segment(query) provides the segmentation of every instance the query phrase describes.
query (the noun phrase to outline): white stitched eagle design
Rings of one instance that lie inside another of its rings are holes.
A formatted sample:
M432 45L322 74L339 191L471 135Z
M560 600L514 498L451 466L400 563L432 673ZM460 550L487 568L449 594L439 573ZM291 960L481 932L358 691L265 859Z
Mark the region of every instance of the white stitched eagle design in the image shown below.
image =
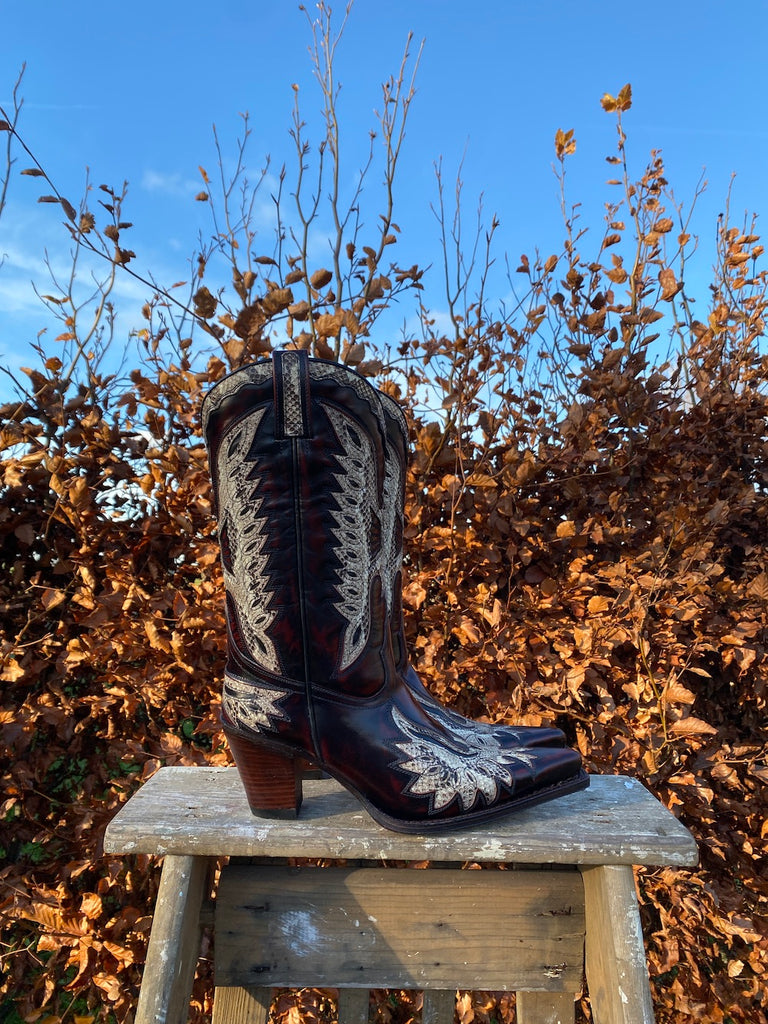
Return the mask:
M258 732L275 729L276 722L280 720L288 720L288 716L284 710L279 707L279 702L290 694L287 690L244 682L225 672L222 700L223 709L232 723L241 727Z
M251 657L261 666L274 673L280 673L280 663L275 646L267 633L277 614L270 608L270 596L274 588L267 571L268 556L265 552L267 516L260 515L263 501L259 496L259 478L253 475L255 464L246 459L266 409L262 408L245 417L227 436L218 454L219 506L220 510L219 533L222 545L229 553L229 564L224 559L223 569L226 588L237 610L241 629Z
M338 509L330 511L334 524L332 531L335 540L334 551L340 563L336 607L346 624L339 662L341 669L348 667L364 649L370 629L369 586L375 569L370 540L374 513L379 514L375 473L376 460L372 442L351 418L329 405L326 410L338 440L344 452L336 456L341 470L335 474L338 487L333 493Z
M381 519L382 543L380 572L383 586L383 596L388 614L392 614L394 599L394 587L396 578L402 564L402 545L397 542L402 533L398 528L403 506L403 473L400 461L394 453L389 451L385 460L385 471L383 491L383 506L380 513Z
M395 742L400 754L399 760L392 765L413 776L406 788L409 793L430 798L430 812L435 813L448 806L455 799L459 800L463 810L470 810L481 793L489 806L498 799L500 784L512 788L514 781L509 767L517 762L532 768L535 762L530 752L523 748L505 748L489 732L473 730L467 722L467 729L457 729L453 724L451 737L431 737L394 707L392 713L394 723L407 739Z

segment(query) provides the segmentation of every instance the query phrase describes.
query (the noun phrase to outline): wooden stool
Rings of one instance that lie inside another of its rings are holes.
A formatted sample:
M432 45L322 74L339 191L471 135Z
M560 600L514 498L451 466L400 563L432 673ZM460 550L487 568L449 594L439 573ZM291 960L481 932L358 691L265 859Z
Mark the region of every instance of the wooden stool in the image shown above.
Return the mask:
M369 988L424 989L424 1024L452 1024L457 989L516 991L518 1024L573 1024L575 993L580 989L585 968L594 1024L654 1024L632 864L694 866L698 852L691 834L636 780L618 776L592 777L590 788L472 829L425 837L398 834L381 829L343 788L333 781L305 781L305 799L299 820L264 820L251 815L235 768L162 768L119 812L105 833L105 852L157 854L165 858L135 1024L181 1024L186 1020L200 943L201 918L210 858L232 858L221 874L215 901L215 985L213 1024L265 1024L273 986L338 988L340 1024L366 1024ZM291 868L273 859L300 858L350 859L357 866ZM517 870L461 871L464 863L500 863ZM388 860L432 863L428 870L380 867Z

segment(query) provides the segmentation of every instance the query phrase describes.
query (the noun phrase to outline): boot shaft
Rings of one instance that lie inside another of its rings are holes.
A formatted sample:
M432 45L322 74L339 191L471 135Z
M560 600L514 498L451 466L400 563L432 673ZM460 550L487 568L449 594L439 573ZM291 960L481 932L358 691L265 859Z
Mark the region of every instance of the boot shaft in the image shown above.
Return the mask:
M385 416L379 392L355 372L337 364L307 358L306 353L291 350L237 371L213 386L203 405L203 422L217 508L223 572L226 584L231 666L262 677L316 684L334 691L364 696L381 689L392 672L390 622L401 556L405 444L393 445L394 413Z

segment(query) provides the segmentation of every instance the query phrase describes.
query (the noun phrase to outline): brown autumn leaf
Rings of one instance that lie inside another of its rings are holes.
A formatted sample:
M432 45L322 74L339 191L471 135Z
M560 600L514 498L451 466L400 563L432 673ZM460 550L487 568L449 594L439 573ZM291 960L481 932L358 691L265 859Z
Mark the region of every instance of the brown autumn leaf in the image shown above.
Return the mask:
M214 315L218 305L218 301L206 286L202 286L193 296L193 301L196 315L204 319L208 319Z
M333 273L329 270L324 268L316 271L310 276L310 283L313 289L318 290L318 291L327 286L333 279Z
M472 1002L472 997L470 992L465 992L458 997L456 1008L459 1024L471 1024L475 1019L475 1011Z
M616 105L618 109L622 111L630 109L632 101L632 91L631 86L628 82L621 89L616 99Z
M84 893L81 898L80 909L81 913L90 921L94 920L100 916L102 912L102 899L97 893Z
M344 324L343 316L339 313L332 314L326 313L315 318L314 325L317 334L321 339L325 339L337 337L342 329Z
M87 923L85 918L79 914L61 912L58 908L37 901L30 906L22 909L20 915L23 919L36 922L51 932L55 933L63 938L80 938L87 933Z
M251 342L261 336L262 329L266 323L266 317L259 303L255 303L240 309L233 328L238 337ZM236 361L242 351L242 347L227 352L230 358Z
M483 489L494 489L498 486L495 477L487 473L479 472L473 472L467 477L465 482L468 487Z
M352 344L345 348L344 357L344 361L347 365L356 366L361 363L365 356L366 349L365 344L360 342Z
M483 608L482 611L483 616L488 623L494 628L498 626L501 621L503 612L503 606L501 602L498 598L495 598L491 609Z
M70 503L77 511L82 511L90 505L90 494L87 480L83 477L77 477L70 484L67 490Z
M708 723L693 716L688 716L672 723L669 731L676 735L681 736L710 735L717 734L717 729Z
M558 582L550 577L543 579L540 585L540 592L546 597L551 597L558 592Z
M580 358L586 357L590 355L592 351L592 345L585 343L577 343L573 342L568 345L568 351L572 354Z
M576 140L574 136L574 129L565 130L557 129L555 136L555 149L557 158L562 160L565 156L573 154L576 150Z
M663 318L665 314L663 311L646 306L640 309L638 316L640 323L647 324L654 323Z
M482 639L482 634L475 622L463 615L458 628L454 630L455 634L461 638L466 638L472 643L477 643Z
M134 251L129 249L126 249L116 246L114 251L113 258L114 263L118 265L127 265L136 255Z
M24 523L14 527L13 533L15 538L27 546L31 546L38 535L34 526L30 523Z
M756 598L762 602L768 602L768 571L763 570L750 583L747 588L748 595Z
M626 84L619 92L618 96L615 97L606 92L601 99L601 105L606 112L623 111L630 109L632 101L632 92L630 84Z
M268 316L272 316L285 310L293 303L293 294L290 288L272 288L262 297L261 304L264 313Z
M622 359L627 355L626 350L623 346L612 349L607 349L604 353L601 362L603 368L609 370L614 368L621 363Z
M114 974L110 974L104 971L93 974L93 983L104 992L108 1000L113 1003L119 1000L121 992L121 985L119 977Z
M50 587L46 587L40 597L41 603L46 611L51 611L66 600L66 593L62 590L55 589Z
M403 598L406 603L415 609L419 609L427 597L427 592L425 588L415 580L403 588Z
M662 700L666 703L678 703L686 705L694 704L697 695L678 682L672 682L664 687L662 694Z
M15 658L6 658L0 672L0 679L6 682L12 683L17 682L25 678L26 672L20 662Z
M661 286L661 298L665 301L670 301L679 293L682 288L682 284L677 281L673 269L666 267L659 270L658 279Z
M308 319L311 311L311 306L307 300L303 300L292 304L288 308L288 312L295 320L302 321Z

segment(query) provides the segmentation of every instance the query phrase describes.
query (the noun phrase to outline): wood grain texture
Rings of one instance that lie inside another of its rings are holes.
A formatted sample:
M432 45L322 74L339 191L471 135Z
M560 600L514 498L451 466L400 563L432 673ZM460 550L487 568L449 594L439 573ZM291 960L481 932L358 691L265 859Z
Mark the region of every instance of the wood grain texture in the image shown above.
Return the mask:
M256 987L247 988L241 987L229 987L215 989L213 1011L211 1024L266 1024L271 1004L272 993L270 988Z
M200 910L204 896L207 873L207 862L205 858L182 856L167 857L163 866L143 978L136 1013L135 1024L183 1024L187 1021L193 981L199 953L201 936L200 921Z
M620 866L586 867L582 872L587 913L586 944L586 973L589 999L595 1024L654 1024L654 1014L649 984L644 946L632 868Z
M575 1000L573 995L569 993L544 993L519 991L516 996L516 1024L574 1024L575 1016Z
M456 992L453 988L448 990L428 990L423 993L422 1024L453 1024L456 1011Z
M216 985L246 985L437 989L546 990L577 991L582 979L585 925L583 887L578 871L451 871L329 868L231 867L223 869L216 902Z
M340 989L338 996L338 1024L367 1024L369 1016L369 1009L370 993L368 989Z
M305 799L299 820L258 819L250 812L235 768L166 767L159 770L124 806L107 828L104 844L106 853L195 854L201 856L297 856L380 860L483 861L568 864L633 864L693 866L699 857L694 839L681 823L637 781L623 776L593 776L590 788L485 824L431 836L401 835L378 826L351 795L332 779L304 782Z

